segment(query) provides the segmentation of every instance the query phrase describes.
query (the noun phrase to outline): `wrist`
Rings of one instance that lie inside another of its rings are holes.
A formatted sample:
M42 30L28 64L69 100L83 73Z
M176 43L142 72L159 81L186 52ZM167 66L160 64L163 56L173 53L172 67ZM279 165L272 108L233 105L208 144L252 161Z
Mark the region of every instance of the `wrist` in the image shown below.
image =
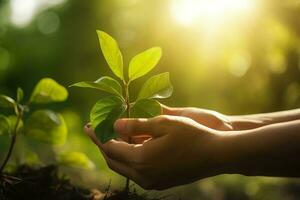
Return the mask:
M299 133L300 128L299 121L282 123L270 125L255 129L244 131L231 131L224 133L221 132L218 138L218 152L216 153L219 165L222 165L222 169L221 173L234 174L240 174L250 176L256 176L260 175L271 176L299 176L299 171L296 166L300 166L298 153Z
M193 148L190 152L195 152L195 156L196 160L194 160L194 163L197 170L194 170L200 173L198 178L204 178L214 176L225 173L224 159L223 158L222 151L223 145L221 145L222 140L221 131L219 131L212 129L204 127L201 127L200 131L198 132L197 136L198 137L193 139L194 145L191 144L190 147Z
M243 169L243 159L248 155L247 151L249 150L242 141L243 141L244 135L247 135L249 131L230 131L224 132L220 131L219 130L217 138L216 136L215 157L214 161L215 159L216 166L219 166L219 174L244 174Z

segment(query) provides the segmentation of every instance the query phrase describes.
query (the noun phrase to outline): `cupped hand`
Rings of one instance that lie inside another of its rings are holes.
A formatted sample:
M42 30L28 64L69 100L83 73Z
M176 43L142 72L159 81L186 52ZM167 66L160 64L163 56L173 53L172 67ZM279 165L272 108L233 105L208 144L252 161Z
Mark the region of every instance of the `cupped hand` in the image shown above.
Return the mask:
M230 131L234 129L232 124L230 118L225 115L222 114L215 111L210 110L191 107L177 108L172 107L168 107L164 105L162 105L163 109L163 114L168 115L180 116L190 118L199 123L205 126L216 130L225 131Z
M124 140L131 136L135 142L137 138L147 138L146 140L140 141L136 144L130 144L124 141L116 140L111 140L104 144L100 143L89 125L85 126L85 131L99 148L104 156L109 167L120 174L129 178L141 186L146 189L163 189L183 184L192 182L199 179L219 174L223 172L222 166L220 163L222 156L222 138L217 131L203 126L191 119L186 117L161 115L150 119L120 119L116 121L114 127L120 138Z

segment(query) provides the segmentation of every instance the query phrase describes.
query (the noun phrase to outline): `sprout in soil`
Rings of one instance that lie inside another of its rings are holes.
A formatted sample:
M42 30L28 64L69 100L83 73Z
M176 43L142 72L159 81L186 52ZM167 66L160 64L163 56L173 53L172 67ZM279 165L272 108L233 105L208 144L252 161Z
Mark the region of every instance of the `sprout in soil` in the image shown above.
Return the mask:
M5 135L10 136L10 141L9 148L0 166L0 179L6 166L12 155L18 136L22 135L40 142L52 145L62 145L66 142L67 134L67 127L64 119L62 115L49 109L37 109L33 110L34 105L43 105L56 102L61 102L66 100L68 96L67 90L61 85L51 78L43 78L36 85L28 101L24 103L24 93L22 89L18 87L16 94L16 100L6 95L0 94L0 108L3 109L3 113L9 113L6 115L0 114L0 135ZM84 167L88 167L93 165L86 155L80 152L64 152L57 154L56 160L58 165ZM39 160L36 157L32 160ZM35 156L37 154L30 154Z

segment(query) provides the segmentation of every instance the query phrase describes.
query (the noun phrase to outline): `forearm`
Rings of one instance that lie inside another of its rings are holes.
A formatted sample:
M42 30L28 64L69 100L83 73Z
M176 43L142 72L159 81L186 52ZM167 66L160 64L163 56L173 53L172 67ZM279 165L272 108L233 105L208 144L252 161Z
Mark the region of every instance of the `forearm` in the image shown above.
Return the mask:
M224 142L223 141L224 155L224 161L226 168L224 173L235 173L253 176L272 176L295 177L300 177L300 120L296 120L289 122L281 123L270 125L247 131L242 131L230 132L223 136Z
M267 125L278 123L291 121L298 120L300 119L300 109L296 109L292 110L284 111L269 113L256 114L250 115L232 116L228 116L229 120L230 120L234 130L247 130L260 127Z

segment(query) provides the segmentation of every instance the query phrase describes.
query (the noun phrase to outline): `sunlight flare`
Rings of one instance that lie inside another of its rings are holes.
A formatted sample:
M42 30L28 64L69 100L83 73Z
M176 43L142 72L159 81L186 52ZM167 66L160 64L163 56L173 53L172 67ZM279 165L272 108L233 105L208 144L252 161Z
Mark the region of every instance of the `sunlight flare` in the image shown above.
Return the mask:
M255 7L253 0L173 0L171 6L171 10L172 14L176 20L180 23L184 25L190 25L197 21L203 21L208 23L212 21L216 22L217 21L221 21L227 18L233 17L241 15L245 15L253 12Z

